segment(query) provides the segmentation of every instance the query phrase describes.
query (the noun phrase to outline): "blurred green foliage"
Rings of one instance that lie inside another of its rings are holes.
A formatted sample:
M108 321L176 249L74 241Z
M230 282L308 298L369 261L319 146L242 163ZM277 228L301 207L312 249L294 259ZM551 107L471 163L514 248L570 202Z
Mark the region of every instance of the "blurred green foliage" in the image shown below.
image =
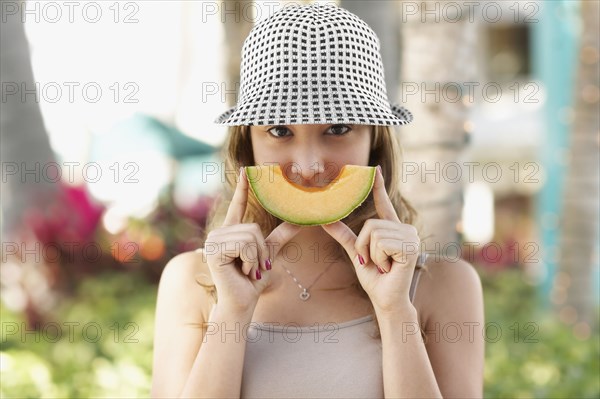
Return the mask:
M31 326L28 331L23 319L2 307L2 351L0 356L1 374L0 397L7 398L107 397L148 397L150 393L154 312L157 288L138 273L118 273L112 272L84 280L79 286L75 297L62 299L58 308L49 315L38 333Z
M598 320L594 320L589 338L581 340L573 334L572 327L561 322L553 314L543 311L535 287L525 281L521 269L507 269L500 272L490 272L483 268L478 268L484 291L486 334L486 358L484 372L484 396L490 398L600 398L600 336L598 328Z
M85 280L79 287L75 297L60 299L60 306L49 315L40 332L24 331L24 319L2 307L2 350L0 356L1 383L0 394L1 398L110 397L148 397L150 393L154 312L156 297L156 287L139 274L112 272ZM486 304L486 325L495 323L486 333L485 397L538 398L600 397L600 373L598 359L600 352L600 338L597 324L593 325L591 337L583 341L574 337L570 327L537 309L535 288L524 281L521 272L517 269L491 273L478 269L482 278Z

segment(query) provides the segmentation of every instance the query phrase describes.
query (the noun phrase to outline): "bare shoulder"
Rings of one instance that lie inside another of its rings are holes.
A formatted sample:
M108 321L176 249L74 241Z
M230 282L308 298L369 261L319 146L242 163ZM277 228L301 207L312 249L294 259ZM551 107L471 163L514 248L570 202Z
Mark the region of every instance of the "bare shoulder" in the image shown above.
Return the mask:
M205 278L210 278L210 272L202 249L201 248L197 250L185 252L175 256L168 262L163 271L161 277L161 283L163 280L167 282L174 281L182 283L190 283L196 280L199 276L203 276Z
M205 328L205 324L209 319L209 312L212 307L212 301L206 290L199 284L198 280L208 283L210 275L208 267L201 251L182 253L172 258L165 267L162 273L159 285L155 317L152 392L152 397L174 397L178 395L185 383L203 339Z
M483 396L483 374L485 346L483 329L484 321L484 306L481 280L477 271L469 262L461 259L445 259L441 256L433 255L426 262L427 271L422 274L420 285L417 291L421 305L420 309L415 305L419 314L419 320L425 335L427 353L443 397L479 398Z
M419 283L415 298L415 306L419 311L421 321L425 323L434 319L439 319L441 314L456 315L462 311L468 313L479 312L483 306L482 286L480 277L473 265L463 259L448 259L443 256L434 254L429 256L425 264L426 268L421 274Z
M186 252L177 255L170 260L165 267L162 273L159 286L159 297L163 295L168 297L173 301L179 304L183 314L191 315L202 316L202 322L208 320L208 315L213 299L211 295L213 283L207 263L204 255L202 249ZM198 309L203 311L198 315ZM198 322L197 316L193 321Z

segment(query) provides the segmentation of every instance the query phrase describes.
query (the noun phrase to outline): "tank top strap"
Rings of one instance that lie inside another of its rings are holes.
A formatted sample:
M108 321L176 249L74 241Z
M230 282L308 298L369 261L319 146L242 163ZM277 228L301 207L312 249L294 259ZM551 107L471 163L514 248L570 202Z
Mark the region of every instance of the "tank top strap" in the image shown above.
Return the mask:
M428 253L421 253L418 258L416 264L415 270L413 276L409 292L410 302L413 303L414 298L416 290L422 270L422 267L418 266L423 266L428 256Z

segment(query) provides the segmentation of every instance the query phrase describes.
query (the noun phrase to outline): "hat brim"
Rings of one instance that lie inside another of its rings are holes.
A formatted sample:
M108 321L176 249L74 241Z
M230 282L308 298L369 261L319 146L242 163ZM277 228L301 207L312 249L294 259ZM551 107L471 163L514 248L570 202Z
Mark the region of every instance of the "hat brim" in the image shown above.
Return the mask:
M215 124L229 126L248 125L252 126L257 125L281 125L304 124L326 124L341 123L390 126L397 125L405 125L413 122L413 115L409 110L398 104L390 104L389 110L374 102L369 105L375 109L376 116L367 114L360 116L352 116L348 115L334 116L326 116L305 118L289 115L284 115L277 117L270 116L265 113L261 113L261 103L246 102L240 109L236 106L230 108L218 116L214 121Z

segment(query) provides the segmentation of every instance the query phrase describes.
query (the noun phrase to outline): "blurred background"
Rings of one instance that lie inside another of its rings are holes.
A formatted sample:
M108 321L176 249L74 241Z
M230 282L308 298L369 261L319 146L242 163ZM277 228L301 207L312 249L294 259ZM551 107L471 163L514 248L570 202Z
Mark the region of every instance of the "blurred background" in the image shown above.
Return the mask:
M5 397L146 397L150 393L154 310L157 286L163 266L176 254L198 248L207 213L221 186L225 172L219 153L227 129L211 122L237 100L241 45L253 25L286 6L310 1L186 1L54 2L1 0L1 90L2 222L0 396ZM600 397L599 270L599 1L343 1L330 1L359 15L380 37L390 101L404 103L416 120L399 130L404 150L403 191L420 213L422 236L428 235L423 251L468 259L478 270L484 287L486 319L485 397Z

